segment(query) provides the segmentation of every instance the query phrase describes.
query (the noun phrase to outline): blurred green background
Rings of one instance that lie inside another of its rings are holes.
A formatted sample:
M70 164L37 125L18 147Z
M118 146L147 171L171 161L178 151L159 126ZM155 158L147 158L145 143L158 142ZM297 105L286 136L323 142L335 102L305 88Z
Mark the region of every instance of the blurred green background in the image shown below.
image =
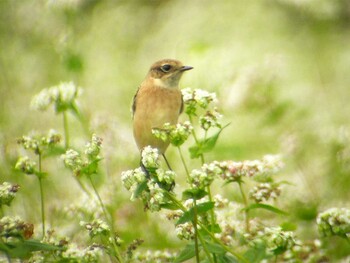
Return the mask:
M109 176L113 178L118 192L123 192L119 178L121 171L138 166L138 153L132 137L130 106L133 95L153 62L163 58L176 58L195 69L185 74L181 87L198 88L216 92L219 100L218 106L224 115L224 122L232 123L223 133L215 152L207 156L207 160L239 160L260 158L267 153L281 153L287 165L281 178L294 183L284 189L282 208L291 211L302 224L314 221L317 211L334 206L349 206L350 192L350 7L349 0L263 0L247 1L229 0L155 1L39 0L0 0L0 175L1 181L8 181L21 184L20 195L13 209L8 209L8 214L19 214L29 220L39 219L38 210L32 210L32 201L38 198L37 186L33 179L13 172L13 167L20 152L15 139L34 130L45 133L51 127L63 133L61 119L51 111L43 113L34 111L29 108L31 98L42 89L56 85L63 81L73 81L85 90L79 100L83 112L91 122L91 128L104 138L104 147ZM46 181L50 188L49 207L61 202L70 203L76 194L68 185L71 179L61 163L50 161L46 168L60 166ZM130 229L130 224L143 212L140 204L130 204L126 195L118 194L119 216L128 220L119 222L121 228L133 238L147 229ZM72 117L70 121L74 140L73 144L79 145L90 138L83 135L81 125ZM170 245L157 240L156 229L154 235L148 239L157 248ZM176 164L179 160L174 149L169 149L170 161ZM154 226L152 219L148 219L147 226L153 229L162 228Z

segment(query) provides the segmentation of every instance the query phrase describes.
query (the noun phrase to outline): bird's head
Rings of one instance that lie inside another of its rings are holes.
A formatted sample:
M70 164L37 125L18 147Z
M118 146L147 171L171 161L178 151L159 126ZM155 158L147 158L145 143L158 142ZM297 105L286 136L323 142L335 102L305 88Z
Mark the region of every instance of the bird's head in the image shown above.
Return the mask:
M155 85L166 88L177 88L178 86L179 81L184 71L190 70L194 67L188 66L184 66L180 61L172 59L166 59L155 62L150 69L148 74L148 78L152 78Z

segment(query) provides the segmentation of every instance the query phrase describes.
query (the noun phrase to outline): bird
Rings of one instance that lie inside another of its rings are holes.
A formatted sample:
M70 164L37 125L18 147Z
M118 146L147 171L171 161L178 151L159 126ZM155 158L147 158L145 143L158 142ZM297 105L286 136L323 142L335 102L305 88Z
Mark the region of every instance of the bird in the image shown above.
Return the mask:
M159 152L163 157L169 169L171 170L169 163L165 156L165 152L170 142L156 138L152 133L152 128L161 128L165 123L169 123L172 125L177 124L179 116L183 110L183 100L181 91L179 88L179 82L184 72L194 68L191 66L186 66L178 60L174 59L163 59L152 64L145 78L140 85L133 99L132 107L133 121L133 135L140 153L147 146L158 149Z

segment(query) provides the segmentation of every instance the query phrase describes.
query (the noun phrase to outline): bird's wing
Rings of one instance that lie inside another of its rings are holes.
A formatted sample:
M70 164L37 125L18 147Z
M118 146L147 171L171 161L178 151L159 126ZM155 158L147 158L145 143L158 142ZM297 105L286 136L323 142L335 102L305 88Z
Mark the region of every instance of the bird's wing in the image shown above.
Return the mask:
M132 109L131 107L132 112L132 116L133 118L136 110L136 102L138 93L140 89L140 87L139 87L136 92L133 98Z
M181 94L181 104L179 113L181 114L182 113L184 109L184 104L183 97Z

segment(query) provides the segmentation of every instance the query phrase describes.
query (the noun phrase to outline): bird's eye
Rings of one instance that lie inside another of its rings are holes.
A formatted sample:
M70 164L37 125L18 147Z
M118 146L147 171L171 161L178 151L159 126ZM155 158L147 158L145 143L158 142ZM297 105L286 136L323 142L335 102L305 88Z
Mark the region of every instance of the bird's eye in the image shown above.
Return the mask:
M160 69L164 72L165 72L165 73L170 71L171 67L171 65L167 64L163 64L165 65L162 65Z

